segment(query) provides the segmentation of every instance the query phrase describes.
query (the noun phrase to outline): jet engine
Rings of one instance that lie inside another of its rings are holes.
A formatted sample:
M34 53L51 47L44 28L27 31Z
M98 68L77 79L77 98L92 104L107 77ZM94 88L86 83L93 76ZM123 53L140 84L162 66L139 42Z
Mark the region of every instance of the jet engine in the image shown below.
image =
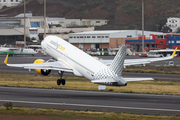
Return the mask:
M35 69L35 71L42 75L46 76L50 74L51 70L43 69ZM38 59L34 61L34 64L38 63L42 63L49 62L42 59Z

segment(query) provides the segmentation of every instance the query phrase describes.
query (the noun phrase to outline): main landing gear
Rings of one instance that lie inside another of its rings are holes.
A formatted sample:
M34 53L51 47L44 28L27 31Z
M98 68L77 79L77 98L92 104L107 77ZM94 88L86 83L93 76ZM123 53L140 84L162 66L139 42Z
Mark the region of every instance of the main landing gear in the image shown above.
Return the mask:
M60 84L65 85L66 81L65 83L65 79L62 79L62 78L64 71L58 71L59 76L60 74L60 79L57 80L57 85L62 85Z

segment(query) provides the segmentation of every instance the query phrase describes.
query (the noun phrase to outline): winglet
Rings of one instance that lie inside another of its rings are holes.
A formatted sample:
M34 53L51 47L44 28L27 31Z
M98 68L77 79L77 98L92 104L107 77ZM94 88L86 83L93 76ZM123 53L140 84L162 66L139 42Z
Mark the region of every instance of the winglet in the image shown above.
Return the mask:
M9 54L7 54L5 61L4 59L4 64L7 64Z
M172 53L172 57L174 57L177 50L177 46L173 54Z

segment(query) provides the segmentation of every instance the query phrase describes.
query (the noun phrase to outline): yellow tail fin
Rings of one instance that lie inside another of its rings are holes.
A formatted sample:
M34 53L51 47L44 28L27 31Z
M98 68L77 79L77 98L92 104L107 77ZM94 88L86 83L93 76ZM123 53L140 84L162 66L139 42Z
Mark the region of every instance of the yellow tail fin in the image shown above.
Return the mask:
M5 61L4 59L4 64L7 64L9 54L7 54Z
M174 57L176 53L177 49L177 46L173 54L172 53L172 57Z

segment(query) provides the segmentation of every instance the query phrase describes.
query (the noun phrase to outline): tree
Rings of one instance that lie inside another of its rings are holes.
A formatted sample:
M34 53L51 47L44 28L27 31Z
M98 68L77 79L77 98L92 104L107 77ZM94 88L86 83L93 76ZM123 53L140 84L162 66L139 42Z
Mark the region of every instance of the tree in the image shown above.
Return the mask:
M73 33L75 32L71 30L70 32L69 30L69 33Z
M34 37L31 38L32 41L37 39Z
M180 33L180 27L178 28L177 29L177 33Z
M3 10L7 8L9 8L5 5L4 5L1 10Z
M163 33L169 33L173 31L169 28L171 27L165 26L163 26L162 29Z
M62 25L61 24L57 24L56 27L62 27Z

